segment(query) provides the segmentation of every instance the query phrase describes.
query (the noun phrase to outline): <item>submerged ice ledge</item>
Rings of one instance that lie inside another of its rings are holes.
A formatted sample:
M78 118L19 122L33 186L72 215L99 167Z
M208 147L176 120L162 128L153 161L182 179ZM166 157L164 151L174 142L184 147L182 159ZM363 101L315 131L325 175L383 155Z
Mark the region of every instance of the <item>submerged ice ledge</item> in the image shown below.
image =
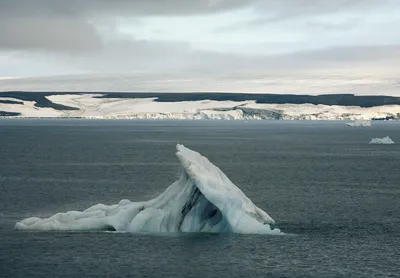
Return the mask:
M352 127L370 127L371 125L371 121L367 120L358 120L353 122L347 123L346 124L347 126Z
M270 234L277 235L284 234L278 229L269 227L276 222L264 211L258 207L235 185L229 179L221 170L200 154L181 145L177 145L177 156L184 170L181 178L168 187L163 193L154 199L142 202L132 202L128 200L121 200L118 204L108 205L99 204L82 211L71 211L63 213L58 213L48 218L31 217L16 223L15 228L21 230L83 230L114 231L138 233L147 232L151 233L172 232L244 233L251 234Z

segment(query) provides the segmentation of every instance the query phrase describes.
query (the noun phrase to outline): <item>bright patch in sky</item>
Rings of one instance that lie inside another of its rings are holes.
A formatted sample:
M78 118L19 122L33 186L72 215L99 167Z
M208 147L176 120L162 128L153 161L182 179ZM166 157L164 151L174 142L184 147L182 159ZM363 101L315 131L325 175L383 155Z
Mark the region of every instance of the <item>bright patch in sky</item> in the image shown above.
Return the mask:
M150 16L132 20L126 19L119 21L118 32L141 40L156 41L176 41L189 43L193 49L223 52L230 52L246 54L260 54L269 55L311 50L340 46L395 44L400 43L400 37L393 25L400 17L400 12L395 10L391 11L379 11L371 14L367 17L362 12L339 12L330 14L314 15L307 18L297 18L280 21L268 21L257 25L253 22L261 21L256 11L252 7L219 14L188 16Z

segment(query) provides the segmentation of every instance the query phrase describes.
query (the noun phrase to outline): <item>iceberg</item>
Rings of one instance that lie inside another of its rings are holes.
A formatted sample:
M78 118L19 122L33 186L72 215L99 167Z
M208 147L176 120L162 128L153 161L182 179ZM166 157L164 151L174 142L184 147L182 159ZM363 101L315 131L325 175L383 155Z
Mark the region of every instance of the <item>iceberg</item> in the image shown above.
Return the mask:
M372 138L370 142L368 143L371 144L394 144L394 141L388 136L381 138Z
M346 123L346 126L355 127L370 127L371 125L371 121L367 120L356 120L356 121L348 123Z
M63 213L58 213L48 218L31 217L16 223L15 228L19 230L79 230L110 231L140 233L190 232L229 233L262 234L269 234L278 235L283 234L279 229L270 227L276 222L267 213L257 206L235 185L229 179L223 172L206 158L198 153L178 144L176 154L184 170L182 176L157 197L148 201L140 202L132 202L128 200L121 200L118 204L110 205L97 204L83 211L71 211Z

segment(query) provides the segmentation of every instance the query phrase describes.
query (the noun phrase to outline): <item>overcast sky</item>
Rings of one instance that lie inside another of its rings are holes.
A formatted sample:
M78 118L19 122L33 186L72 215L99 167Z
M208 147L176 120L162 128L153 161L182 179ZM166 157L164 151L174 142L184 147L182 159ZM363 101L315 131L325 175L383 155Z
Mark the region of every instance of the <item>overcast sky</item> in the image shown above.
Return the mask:
M71 90L182 91L231 91L281 93L340 93L400 95L400 0L177 0L0 0L0 90L18 89ZM28 79L7 79L10 77L24 77Z

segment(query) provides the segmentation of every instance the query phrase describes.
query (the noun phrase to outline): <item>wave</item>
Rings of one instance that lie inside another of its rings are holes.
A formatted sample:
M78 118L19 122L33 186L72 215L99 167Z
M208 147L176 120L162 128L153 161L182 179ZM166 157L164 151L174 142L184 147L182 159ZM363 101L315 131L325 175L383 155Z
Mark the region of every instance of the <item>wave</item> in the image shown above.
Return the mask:
M237 233L258 234L283 234L279 229L270 227L276 222L267 213L255 205L238 187L233 184L225 174L205 157L196 152L178 144L176 154L184 169L181 177L156 198L145 202L132 202L128 200L121 200L118 204L110 205L97 204L81 212L77 211L71 211L63 213L58 213L48 218L31 217L16 223L15 228L21 230L40 230L44 231L55 230L84 230L129 232L136 233L183 232Z

